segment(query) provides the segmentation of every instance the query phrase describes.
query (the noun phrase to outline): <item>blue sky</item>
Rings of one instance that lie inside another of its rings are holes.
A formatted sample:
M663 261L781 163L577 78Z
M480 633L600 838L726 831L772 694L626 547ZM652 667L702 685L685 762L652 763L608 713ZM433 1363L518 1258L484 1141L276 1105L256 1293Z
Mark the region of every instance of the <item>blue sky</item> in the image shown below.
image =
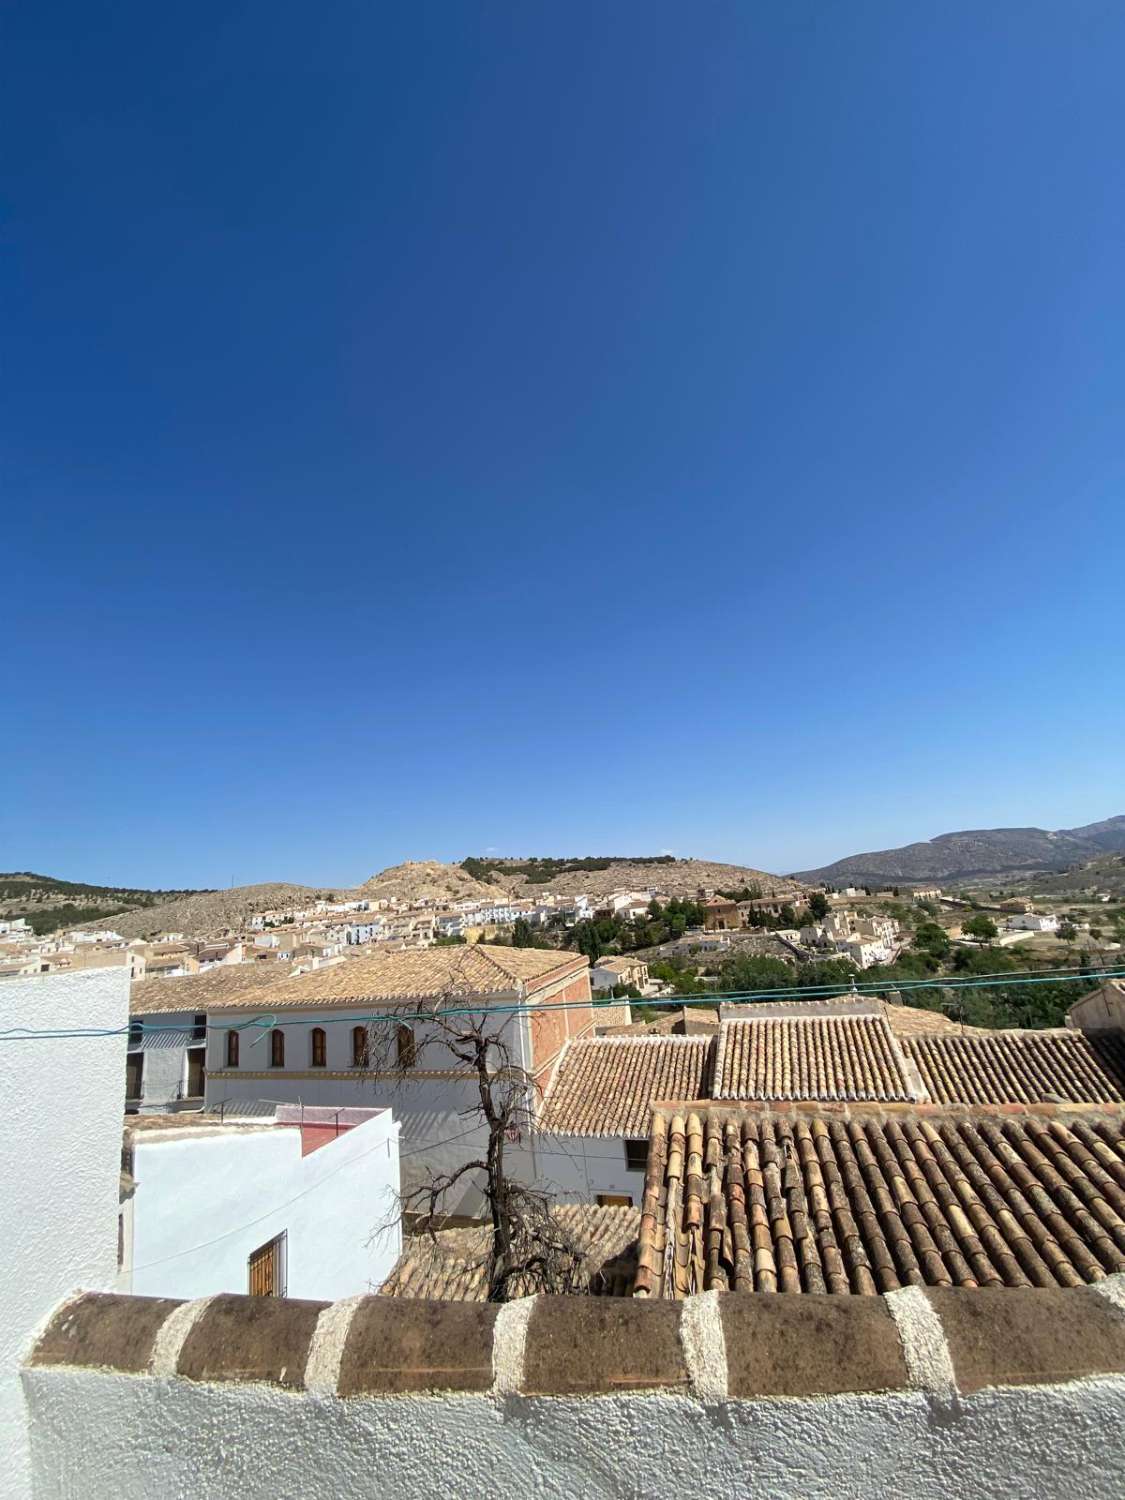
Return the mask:
M1125 811L1121 603L1125 406L1125 10L1116 5L670 4L227 4L15 5L8 10L3 90L6 396L3 405L5 732L0 741L0 865L97 880L166 885L354 880L403 857L665 851L789 870L963 826L1073 825Z

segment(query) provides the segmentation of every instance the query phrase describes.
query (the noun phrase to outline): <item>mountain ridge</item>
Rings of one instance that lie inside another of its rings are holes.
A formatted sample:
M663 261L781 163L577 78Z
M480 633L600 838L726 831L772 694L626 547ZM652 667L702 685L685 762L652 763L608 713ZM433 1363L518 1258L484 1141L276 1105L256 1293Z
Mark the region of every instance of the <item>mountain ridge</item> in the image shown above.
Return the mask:
M1056 871L1106 853L1125 851L1125 815L1120 815L1071 829L1049 830L1032 826L952 831L896 848L859 853L814 869L797 872L795 878L814 883L840 884L966 880L1033 874L1038 871Z

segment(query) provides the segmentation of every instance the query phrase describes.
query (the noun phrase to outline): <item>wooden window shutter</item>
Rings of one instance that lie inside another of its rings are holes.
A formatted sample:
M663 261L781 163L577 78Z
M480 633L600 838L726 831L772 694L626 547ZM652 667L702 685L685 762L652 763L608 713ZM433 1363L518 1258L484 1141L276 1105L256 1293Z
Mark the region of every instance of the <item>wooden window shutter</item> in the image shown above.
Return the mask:
M366 1027L362 1026L353 1027L352 1038L353 1066L364 1068L368 1067L369 1054L368 1045L368 1035Z

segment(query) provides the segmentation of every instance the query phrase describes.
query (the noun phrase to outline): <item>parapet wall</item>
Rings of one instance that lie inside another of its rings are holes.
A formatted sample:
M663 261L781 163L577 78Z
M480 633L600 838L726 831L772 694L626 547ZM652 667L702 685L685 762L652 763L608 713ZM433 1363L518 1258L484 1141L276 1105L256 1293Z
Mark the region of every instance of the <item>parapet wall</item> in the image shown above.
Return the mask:
M60 1306L36 1343L24 1368L36 1500L139 1500L143 1497L302 1497L558 1496L831 1497L908 1493L920 1500L1030 1494L1098 1500L1119 1494L1125 1412L1125 1275L1085 1289L980 1291L905 1289L883 1297L705 1294L679 1302L539 1297L505 1305L434 1303L364 1296L333 1304L221 1296L190 1303L89 1293Z

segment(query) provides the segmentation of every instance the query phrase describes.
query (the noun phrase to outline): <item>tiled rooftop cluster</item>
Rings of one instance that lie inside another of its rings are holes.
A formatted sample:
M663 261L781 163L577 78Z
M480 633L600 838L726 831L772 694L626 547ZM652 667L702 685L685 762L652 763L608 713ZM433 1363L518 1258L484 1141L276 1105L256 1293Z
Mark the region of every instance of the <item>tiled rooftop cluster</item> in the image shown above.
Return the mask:
M553 1086L548 1091L541 1119L543 1129L564 1134L639 1137L647 1135L652 1103L657 1100L697 1099L708 1093L712 1039L705 1037L662 1037L578 1039L568 1043Z
M815 1010L812 1004L764 1007L749 1018L752 1007L728 1007L714 1037L610 1036L569 1042L544 1102L542 1127L559 1134L637 1136L644 1134L649 1109L654 1105L716 1099L747 1101L904 1101L975 1104L1084 1103L1110 1105L1125 1104L1125 1035L1117 1031L1054 1031L897 1034L886 1008L858 999L849 1010L846 1000Z
M859 1107L838 1114L808 1105L781 1112L713 1109L654 1113L642 1212L636 1288L639 1294L677 1298L708 1289L872 1294L908 1285L975 1287L1077 1286L1125 1269L1125 1122L1120 1115L996 1114Z
M443 1300L484 1301L487 1295L486 1264L490 1230L485 1226L439 1231L435 1236L417 1235L410 1238L390 1278L381 1289L382 1295ZM591 1294L598 1296L626 1296L632 1293L635 1276L639 1209L577 1204L556 1206L554 1216L583 1255ZM528 1289L516 1287L517 1293Z
M751 1100L821 1099L826 1100L908 1100L919 1092L911 1087L902 1053L885 1019L880 1015L810 1016L788 1019L733 1020L723 1023L718 1039L712 1097Z
M216 1011L254 1006L272 1010L372 1000L420 1000L452 995L523 994L525 987L537 988L555 977L587 969L584 956L552 950L523 949L477 944L389 952L377 950L291 978L268 972L266 966L248 965L233 966L230 977L211 978L217 971L171 980L140 981L133 986L129 1008L134 1015L177 1008Z
M936 1036L904 1038L903 1045L917 1066L930 1098L937 1102L981 1104L1059 1100L1092 1103L1119 1103L1125 1101L1125 1040L1118 1031L1085 1034L1076 1031L1018 1031L979 1036Z

